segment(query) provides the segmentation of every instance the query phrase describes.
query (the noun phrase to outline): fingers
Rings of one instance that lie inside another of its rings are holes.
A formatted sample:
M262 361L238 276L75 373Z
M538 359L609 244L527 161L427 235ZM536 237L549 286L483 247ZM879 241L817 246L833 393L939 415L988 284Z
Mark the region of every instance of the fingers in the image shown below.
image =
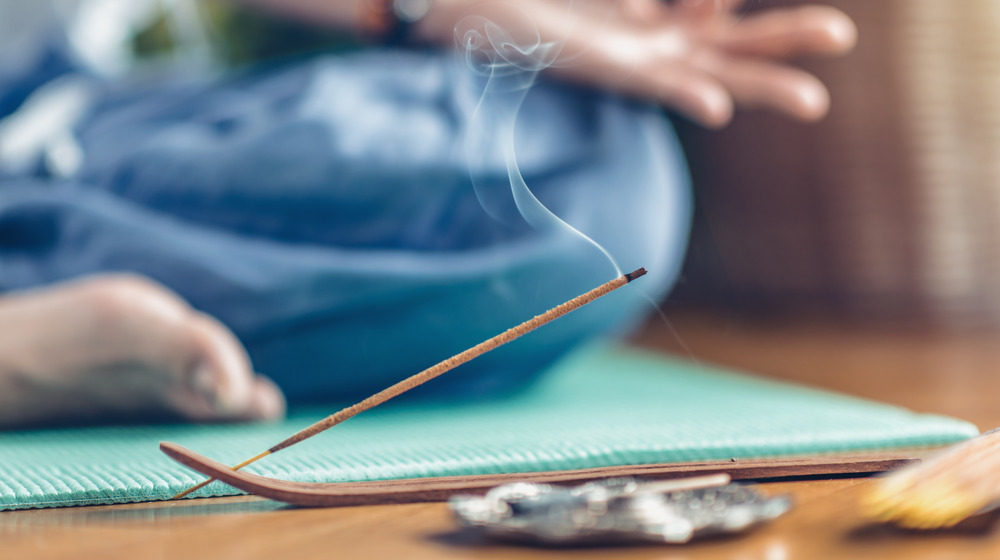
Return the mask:
M698 19L705 19L724 14L728 14L733 12L740 8L743 4L745 0L680 0L677 5L680 13L687 17Z
M745 18L726 28L719 38L719 45L730 53L763 57L782 58L803 55L838 55L850 51L857 42L857 28L848 16L836 8L821 6L804 6L765 12Z
M777 60L800 55L836 55L849 51L857 42L857 29L849 17L838 9L813 5L764 11L744 17L733 16L743 3L739 0L679 0L672 4L683 40L673 42L685 47L668 52L637 56L637 66L628 88L635 95L654 98L709 127L723 126L730 120L734 105L772 110L803 121L814 121L823 117L829 110L829 93L820 81L809 73L782 64ZM646 0L628 0L634 12L653 9ZM667 35L669 29L652 32L646 37L656 41ZM655 43L649 42L647 52L654 51Z
M812 122L820 119L828 113L830 101L827 89L816 77L802 70L767 62L750 60L721 59L715 62L710 72L730 93L738 105L750 108L763 108L772 110L803 121Z
M597 86L638 98L657 101L707 127L716 128L723 126L730 121L733 111L733 100L722 83L705 71L671 57L662 60L656 56L636 56L635 40L618 42L605 40L602 48L594 48L575 64L550 68L550 73L571 81Z
M733 100L725 85L705 73L686 66L671 65L658 72L643 72L634 76L628 87L635 88L634 94L642 96L654 95L659 102L683 114L689 118L709 128L721 128L731 120L734 111Z
M629 18L639 20L650 20L656 17L662 11L662 4L661 0L621 0L621 4L624 15Z

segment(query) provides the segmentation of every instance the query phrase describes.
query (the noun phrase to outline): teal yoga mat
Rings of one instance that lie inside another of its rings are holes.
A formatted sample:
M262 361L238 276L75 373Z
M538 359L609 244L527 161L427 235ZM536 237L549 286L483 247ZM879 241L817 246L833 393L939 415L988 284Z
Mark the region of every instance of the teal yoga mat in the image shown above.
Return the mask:
M944 444L977 434L974 425L942 416L916 414L898 407L719 370L632 349L589 348L563 361L524 394L491 402L464 403L412 402L383 405L302 443L252 465L247 471L288 480L326 482L559 470L600 467L880 449ZM0 433L0 510L164 500L203 478L168 459L158 451L158 441L170 440L231 465L248 458L338 408L296 411L284 422L266 425L166 426L109 427ZM217 496L239 493L217 481L194 495ZM447 375L462 375L461 369Z

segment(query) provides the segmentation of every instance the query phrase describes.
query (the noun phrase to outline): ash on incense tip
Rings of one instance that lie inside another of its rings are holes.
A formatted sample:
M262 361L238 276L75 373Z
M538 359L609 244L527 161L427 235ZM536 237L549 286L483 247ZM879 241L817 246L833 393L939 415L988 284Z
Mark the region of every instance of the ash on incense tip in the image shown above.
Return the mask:
M647 272L645 268L640 268L632 272L624 275L628 283L646 274Z

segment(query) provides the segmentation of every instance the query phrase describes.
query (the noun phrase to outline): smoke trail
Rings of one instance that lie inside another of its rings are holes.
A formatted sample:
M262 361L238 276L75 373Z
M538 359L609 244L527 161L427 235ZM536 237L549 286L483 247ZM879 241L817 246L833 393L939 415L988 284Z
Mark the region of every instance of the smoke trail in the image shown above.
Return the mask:
M545 41L534 24L522 11L519 18L511 17L519 8L507 3L505 13L466 17L455 27L455 39L468 67L482 81L480 94L467 134L465 143L470 172L479 203L489 216L501 223L522 220L537 231L554 231L573 236L599 251L613 267L616 275L621 275L622 271L617 261L605 247L549 210L528 187L517 164L515 149L515 128L522 105L540 72L548 68L584 64L591 44L566 44L575 27L573 0L567 0L567 19L561 22L562 41ZM632 243L631 255L638 251L644 255L644 261L659 278L668 278L677 273L681 262L659 249L652 249L649 243L664 247L673 240L680 242L685 239L690 217L685 214L687 191L680 187L672 192L665 189L656 196L644 197L649 203L635 212L635 222L655 225L658 229L645 231L644 241ZM675 180L665 168L671 164L683 166L682 156L669 145L668 136L657 134L644 125L649 151L661 158L660 165L653 165L655 176L647 181L651 187L670 185ZM688 358L699 361L654 298L641 288L629 292L657 314ZM499 167L489 159L501 156L506 167L509 189L498 188L476 172ZM614 21L617 4L609 3L604 19L591 11L586 35L595 36L605 30L602 23ZM638 249L635 244L644 242L646 249ZM671 214L676 219L672 222L665 217Z
M483 80L482 93L473 114L466 141L467 157L476 194L483 209L495 220L509 224L514 211L536 231L556 231L576 236L600 251L614 269L616 276L623 274L615 258L600 244L549 210L528 187L518 167L515 146L515 131L517 118L524 100L541 71L555 64L563 45L559 42L543 40L536 27L526 15L514 24L501 25L486 16L468 16L459 22L455 30L456 41L470 69ZM506 168L510 188L509 192L499 192L477 180L477 167L485 168L483 160L495 154L502 154Z

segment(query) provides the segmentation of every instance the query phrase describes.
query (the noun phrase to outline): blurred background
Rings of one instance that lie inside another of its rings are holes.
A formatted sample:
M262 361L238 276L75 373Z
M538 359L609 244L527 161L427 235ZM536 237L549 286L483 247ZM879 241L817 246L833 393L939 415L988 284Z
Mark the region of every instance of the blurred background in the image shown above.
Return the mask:
M946 2L935 0L834 0L827 2L847 12L858 24L860 41L852 55L831 61L803 61L832 91L832 113L822 122L809 126L763 114L741 113L732 125L719 133L680 123L680 130L690 162L698 204L696 225L684 276L667 307L714 306L745 313L786 315L815 314L854 321L925 324L963 329L1000 326L1000 40L1000 3L989 0ZM769 0L754 5L792 5L806 2Z
M669 309L710 307L756 315L817 315L854 321L924 324L960 328L1000 327L1000 40L1000 3L992 0L945 2L938 0L829 0L856 20L861 35L853 54L832 60L801 62L830 87L834 108L819 124L800 124L768 114L744 112L724 131L708 131L680 120L677 124L690 163L698 205L694 232L682 280L665 306ZM140 63L148 65L183 64L186 68L232 66L321 49L348 49L357 44L352 38L262 16L217 0L67 0L48 3L11 2L24 10L20 25L0 28L10 41L43 3L73 19L71 38L101 72L117 72ZM794 0L750 2L746 10L807 3Z
M3 15L0 19L0 43L15 50L6 54L12 60L32 54L15 49L24 49L57 20L66 29L73 52L98 73L136 72L143 68L182 65L187 72L208 65L236 66L282 56L301 54L313 51L357 46L352 36L273 17L244 7L227 0L35 0L28 2L17 0L0 0Z

